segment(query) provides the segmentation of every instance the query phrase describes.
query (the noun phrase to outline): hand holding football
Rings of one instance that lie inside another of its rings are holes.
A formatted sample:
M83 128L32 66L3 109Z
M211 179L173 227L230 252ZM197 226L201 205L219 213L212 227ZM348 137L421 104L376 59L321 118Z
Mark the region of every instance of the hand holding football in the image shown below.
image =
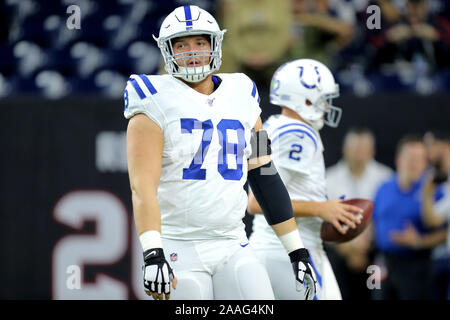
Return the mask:
M343 203L353 205L363 209L361 223L357 225L355 229L349 228L345 234L340 233L331 223L324 221L321 228L321 237L323 241L340 243L349 241L353 239L363 232L369 223L372 217L373 205L372 201L365 199L351 199L343 201Z

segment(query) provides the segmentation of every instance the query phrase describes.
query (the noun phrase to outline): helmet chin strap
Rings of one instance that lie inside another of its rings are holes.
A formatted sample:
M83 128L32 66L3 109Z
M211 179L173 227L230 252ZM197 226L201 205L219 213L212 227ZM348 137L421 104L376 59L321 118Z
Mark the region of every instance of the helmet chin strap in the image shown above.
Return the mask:
M184 67L179 67L179 72L184 74L182 75L177 76L180 77L186 81L191 82L198 82L203 80L204 79L211 73L209 64L204 66L196 67L190 67L192 68Z

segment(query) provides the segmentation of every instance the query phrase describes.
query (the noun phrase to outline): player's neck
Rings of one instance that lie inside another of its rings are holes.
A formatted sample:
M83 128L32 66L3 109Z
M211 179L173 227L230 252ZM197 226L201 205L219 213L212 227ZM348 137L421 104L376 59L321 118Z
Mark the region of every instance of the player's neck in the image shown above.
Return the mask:
M351 173L355 178L359 178L364 173L367 163L361 162L357 162L347 161L347 164Z
M212 75L208 75L204 80L197 82L188 82L183 80L188 86L200 93L206 95L210 95L214 90L214 84L212 80Z
M414 182L409 176L399 173L398 174L398 182L399 186L402 191L408 191Z
M281 114L285 116L299 120L309 125L310 125L307 121L302 118L301 116L291 109L290 109L286 107L282 107L282 111Z

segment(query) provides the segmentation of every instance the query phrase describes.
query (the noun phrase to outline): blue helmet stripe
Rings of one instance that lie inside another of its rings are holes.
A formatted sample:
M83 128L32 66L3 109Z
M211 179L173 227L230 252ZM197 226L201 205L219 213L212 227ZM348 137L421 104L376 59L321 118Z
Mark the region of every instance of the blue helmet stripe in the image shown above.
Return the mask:
M146 98L146 96L135 79L134 78L130 78L129 80L130 82L133 86L141 99L142 99Z
M152 95L156 94L157 92L157 91L152 84L148 78L148 77L142 74L138 76L143 80L143 81L146 86L149 90Z
M192 19L191 10L189 5L185 5L187 6L184 6L185 17L186 21L186 30L188 30L192 29L192 24L193 26Z

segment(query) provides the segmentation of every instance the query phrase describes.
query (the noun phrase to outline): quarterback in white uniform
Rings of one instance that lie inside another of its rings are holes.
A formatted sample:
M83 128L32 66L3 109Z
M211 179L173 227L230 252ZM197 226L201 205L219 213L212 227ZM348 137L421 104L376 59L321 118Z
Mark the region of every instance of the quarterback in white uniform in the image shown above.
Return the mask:
M350 212L360 212L359 208L341 203L343 200L333 200L327 201L324 158L323 153L324 149L319 132L325 123L333 127L338 125L341 115L341 109L331 105L331 99L339 95L338 86L328 68L320 62L309 59L298 59L282 65L273 76L270 95L271 103L282 106L282 113L270 117L264 125L272 144L272 158L289 192L301 237L310 254L312 265L317 275L318 285L316 299L341 299L340 291L329 261L323 249L320 231L323 220L329 221L344 234L346 227L354 228L361 221ZM281 275L288 271L290 266L286 257L280 255L280 243L261 214L255 214L250 242L260 259L267 267L276 299L301 299L293 285L286 282ZM248 209L249 213L260 213L261 210L255 198L250 193Z
M259 97L255 83L243 74L213 74L221 65L221 44L224 32L210 14L197 6L184 6L176 9L163 20L157 42L164 58L167 75L131 75L124 92L125 107L124 114L129 121L127 132L127 156L135 222L144 253L144 290L155 299L169 298L171 293L174 299L274 299L273 293L267 273L249 246L242 220L248 200L243 187L248 178L256 188L260 179L277 179L278 173L267 178L255 173L258 169L271 163L269 152L256 153L251 142L263 133L260 117ZM293 214L280 217L272 212L273 230L278 235L290 257L292 265L289 274L285 275L304 296L311 299L315 292L315 276L308 260L308 251L303 247ZM278 191L285 193L292 214L292 210L286 189L282 186Z

